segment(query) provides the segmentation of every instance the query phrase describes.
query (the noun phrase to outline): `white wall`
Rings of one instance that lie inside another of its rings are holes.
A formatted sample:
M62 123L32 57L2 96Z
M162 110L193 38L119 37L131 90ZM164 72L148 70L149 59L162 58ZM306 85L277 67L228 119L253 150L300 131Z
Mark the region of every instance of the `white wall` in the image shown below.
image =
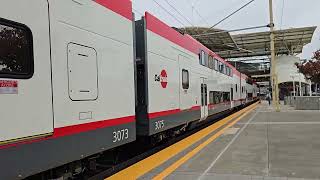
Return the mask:
M290 76L295 76L294 79L296 82L300 81L304 83L307 83L303 74L299 73L298 74L298 69L295 64L296 62L298 63L300 62L300 58L295 56L279 56L277 57L276 58L276 62L277 64L276 71L278 74L278 82L279 84L285 82L292 82L293 80L293 78Z

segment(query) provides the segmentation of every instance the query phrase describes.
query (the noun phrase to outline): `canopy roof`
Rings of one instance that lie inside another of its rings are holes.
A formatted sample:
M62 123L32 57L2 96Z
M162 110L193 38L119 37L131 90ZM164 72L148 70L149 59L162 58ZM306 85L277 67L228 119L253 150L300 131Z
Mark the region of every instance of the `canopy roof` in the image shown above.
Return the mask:
M185 32L191 35L206 46L213 51L217 53L223 58L238 58L245 57L266 56L270 55L270 31L262 32L231 35L226 30L204 28L198 27L193 27L191 28L180 29L185 31ZM286 54L298 54L302 52L303 46L311 42L316 27L314 25L313 27L293 28L282 30L275 30L275 49L277 55Z

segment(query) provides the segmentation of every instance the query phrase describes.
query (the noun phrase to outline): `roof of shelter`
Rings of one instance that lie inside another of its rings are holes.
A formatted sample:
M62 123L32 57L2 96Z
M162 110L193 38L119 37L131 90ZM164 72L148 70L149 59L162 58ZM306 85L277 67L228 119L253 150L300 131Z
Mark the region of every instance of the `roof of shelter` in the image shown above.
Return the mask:
M218 54L223 58L238 58L245 57L266 56L270 55L270 31L261 32L230 35L230 33L224 30L218 29L212 29L200 27L191 27L187 28L180 29L191 35L207 47ZM314 25L313 27L293 28L275 31L275 50L277 55L286 54L298 54L302 52L303 48L306 44L310 43L316 27Z

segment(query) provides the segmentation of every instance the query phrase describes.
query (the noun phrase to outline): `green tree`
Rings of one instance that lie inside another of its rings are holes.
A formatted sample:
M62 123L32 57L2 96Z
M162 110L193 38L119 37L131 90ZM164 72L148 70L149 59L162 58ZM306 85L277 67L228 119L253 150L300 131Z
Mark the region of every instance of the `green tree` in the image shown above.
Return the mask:
M305 75L305 77L313 82L318 83L320 83L320 49L316 51L311 59L306 62L302 63L296 63L296 65L299 70L299 72Z

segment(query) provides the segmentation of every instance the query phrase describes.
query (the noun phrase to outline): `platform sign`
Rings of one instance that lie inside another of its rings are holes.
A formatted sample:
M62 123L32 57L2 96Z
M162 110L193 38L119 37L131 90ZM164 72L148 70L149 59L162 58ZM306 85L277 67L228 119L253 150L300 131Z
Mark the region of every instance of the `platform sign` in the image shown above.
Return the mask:
M16 80L0 80L0 94L18 94L18 81Z

